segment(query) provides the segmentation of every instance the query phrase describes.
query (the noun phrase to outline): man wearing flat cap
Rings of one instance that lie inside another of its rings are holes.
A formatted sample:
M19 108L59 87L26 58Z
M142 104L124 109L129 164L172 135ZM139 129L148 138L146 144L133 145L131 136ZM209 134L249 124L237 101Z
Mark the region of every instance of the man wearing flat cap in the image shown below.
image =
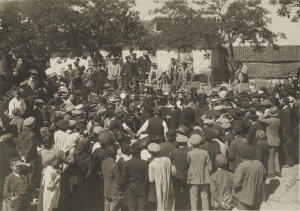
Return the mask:
M187 145L188 141L188 137L184 135L178 134L176 137L176 149L172 152L170 154L170 158L172 162L176 169L176 173L173 178L174 187L175 193L175 210L189 210L190 205L189 200L189 188L187 182L187 177L189 166L187 162L187 154L188 150Z
M190 137L189 142L193 147L193 149L187 153L187 161L189 165L188 175L187 182L190 186L190 198L191 210L198 210L198 204L199 196L201 196L202 206L202 210L209 210L209 202L208 197L210 178L209 174L212 172L212 164L208 152L199 148L199 146L203 144L205 140L200 134L194 134Z

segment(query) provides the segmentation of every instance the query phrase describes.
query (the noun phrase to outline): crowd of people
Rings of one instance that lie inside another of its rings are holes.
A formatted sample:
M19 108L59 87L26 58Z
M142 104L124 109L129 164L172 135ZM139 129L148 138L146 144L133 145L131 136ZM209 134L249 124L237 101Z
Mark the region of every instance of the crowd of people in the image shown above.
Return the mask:
M107 211L122 210L136 211L151 210L231 210L235 207L244 210L259 209L261 203L268 198L266 178L281 177L282 168L290 168L299 162L299 94L298 79L289 78L285 82L269 89L264 87L257 89L251 86L249 91L237 92L232 90L229 84L222 84L217 91L212 91L209 96L200 89L193 88L185 92L179 89L178 85L192 81L193 75L187 61L180 65L173 59L166 73L159 73L154 67L146 53L138 60L132 51L122 66L114 56L110 62L85 70L78 60L61 74L54 73L44 76L36 70L30 70L31 76L19 85L12 87L13 98L1 105L0 138L0 193L3 211L11 210L18 211L34 210L43 211L84 211L103 210ZM156 90L145 84L155 74L156 82L175 85L170 91Z

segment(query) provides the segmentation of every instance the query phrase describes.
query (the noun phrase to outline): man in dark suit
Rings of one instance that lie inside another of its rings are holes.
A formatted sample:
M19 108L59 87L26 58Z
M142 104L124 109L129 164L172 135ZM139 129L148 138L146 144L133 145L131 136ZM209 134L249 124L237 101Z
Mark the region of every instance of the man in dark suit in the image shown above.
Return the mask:
M285 105L282 110L280 117L280 126L281 138L283 145L283 151L285 159L285 165L282 167L285 168L292 167L294 163L293 160L293 155L295 144L295 140L292 138L293 134L293 129L300 123L297 119L297 114L292 107L292 104L288 98L285 98L284 101Z
M128 207L129 211L144 211L145 209L146 202L148 191L147 192L148 182L148 166L147 161L141 160L140 155L141 150L138 143L134 143L131 147L132 159L125 161L120 182L121 188L126 191L128 202Z
M151 72L150 71L151 65L151 61L148 55L148 52L146 51L144 51L142 56L138 58L138 65L139 71L141 75L141 78L144 80L148 79L147 78L147 73Z

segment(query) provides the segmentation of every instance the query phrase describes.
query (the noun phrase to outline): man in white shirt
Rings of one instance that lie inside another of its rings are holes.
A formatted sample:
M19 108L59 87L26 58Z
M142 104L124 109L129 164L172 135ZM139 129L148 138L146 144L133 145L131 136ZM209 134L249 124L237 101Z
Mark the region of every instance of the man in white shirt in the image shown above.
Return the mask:
M13 109L14 109L16 108L20 110L20 115L23 116L25 112L27 107L25 101L20 96L20 90L18 88L14 88L16 89L13 89L13 93L14 97L9 103L9 116L12 117L12 113Z
M151 118L147 120L139 130L137 133L139 135L147 131L149 135L150 140L153 141L163 142L166 137L166 134L168 130L168 127L166 123L163 119L160 118L160 109L156 108L154 110L154 117Z

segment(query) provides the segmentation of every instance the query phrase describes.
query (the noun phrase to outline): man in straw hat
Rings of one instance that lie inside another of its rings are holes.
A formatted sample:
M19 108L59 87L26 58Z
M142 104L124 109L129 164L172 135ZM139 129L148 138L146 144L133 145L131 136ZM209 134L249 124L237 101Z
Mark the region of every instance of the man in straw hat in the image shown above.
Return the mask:
M198 200L200 195L202 203L202 210L209 210L209 203L208 196L210 179L209 174L212 170L212 164L207 151L199 148L205 141L204 137L198 134L194 134L190 137L189 142L193 147L193 149L187 153L187 161L189 165L188 175L187 182L190 186L190 196L191 210L198 210Z

